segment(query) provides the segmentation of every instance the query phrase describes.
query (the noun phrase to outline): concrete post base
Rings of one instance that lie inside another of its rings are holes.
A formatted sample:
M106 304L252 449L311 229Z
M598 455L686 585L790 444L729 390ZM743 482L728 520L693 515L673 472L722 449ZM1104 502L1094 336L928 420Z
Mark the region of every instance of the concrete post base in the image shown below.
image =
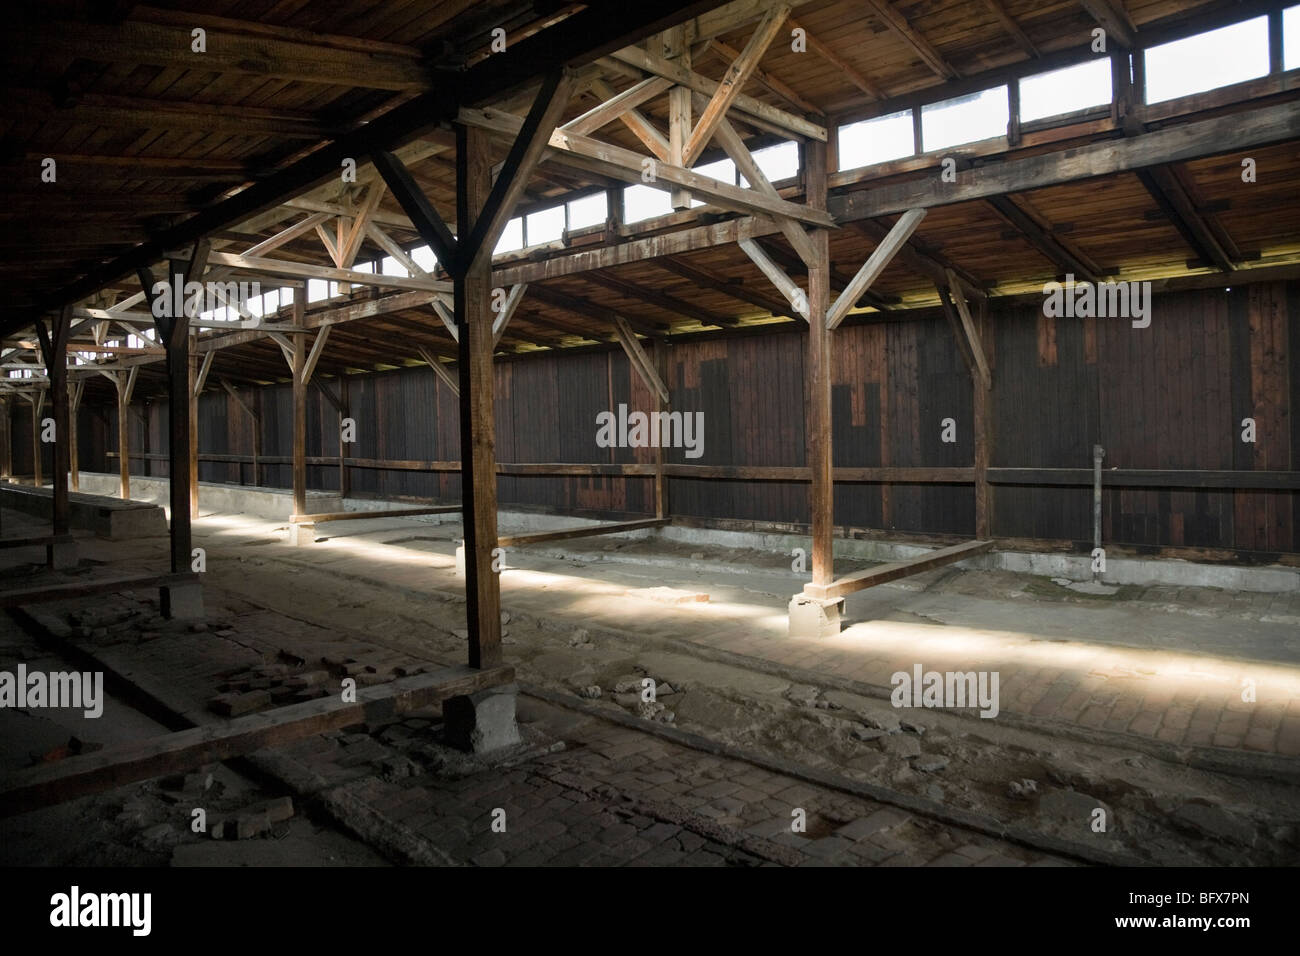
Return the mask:
M47 561L47 567L52 570L57 570L75 567L78 562L77 549L75 541L69 538L52 541L46 545Z
M801 593L792 597L788 607L789 616L788 635L792 637L813 638L833 636L839 634L845 603L843 598L824 600L810 597Z
M201 584L193 583L160 588L161 608L163 618L179 620L190 620L201 619L205 616Z
M521 738L516 721L516 702L518 686L513 683L492 688L473 694L453 697L443 703L443 715L447 744L465 752L481 753L521 743Z
M293 546L307 546L313 544L315 540L315 522L296 522L289 525L289 544Z
M465 572L465 549L463 541L457 544L455 555L455 573L459 576L464 576Z

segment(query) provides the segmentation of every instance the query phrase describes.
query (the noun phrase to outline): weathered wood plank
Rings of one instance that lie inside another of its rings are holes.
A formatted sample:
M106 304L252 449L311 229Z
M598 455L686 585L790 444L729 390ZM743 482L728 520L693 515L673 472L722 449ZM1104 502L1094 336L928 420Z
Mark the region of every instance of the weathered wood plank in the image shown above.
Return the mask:
M364 520L378 518L410 517L451 513L461 511L461 505L449 505L420 508L364 511L360 511L306 514L295 514L290 517L290 522L306 522L317 523L348 520Z
M126 744L115 745L96 752L0 776L0 816L8 816L170 773L184 772L357 723L385 720L460 696L514 681L513 667L478 668L454 667L358 689L356 703L345 703L333 696Z
M198 583L198 574L186 571L174 573L125 575L34 587L0 590L0 608L19 607L34 604L135 590L169 587Z
M617 533L650 528L664 527L672 523L670 518L655 518L635 521L572 528L502 537L498 539L497 547L513 547L550 541Z
M804 594L819 599L833 599L959 561L992 549L994 541L974 541L937 550L915 558L885 564L843 577L825 585L813 583L804 585Z

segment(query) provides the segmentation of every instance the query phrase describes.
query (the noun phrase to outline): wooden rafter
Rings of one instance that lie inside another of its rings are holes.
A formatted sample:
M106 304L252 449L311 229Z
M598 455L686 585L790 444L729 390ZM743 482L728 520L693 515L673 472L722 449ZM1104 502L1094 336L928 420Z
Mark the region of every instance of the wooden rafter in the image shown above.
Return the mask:
M628 47L611 54L614 59L649 73L661 76L696 92L712 97L719 88L720 83L636 47ZM825 127L738 92L731 101L734 108L766 124L798 137L825 141L827 133Z
M760 168L741 138L724 116L719 121L715 130L715 137L753 189L773 199L781 200L779 193ZM801 226L789 218L781 217L775 220L782 233L806 264L813 264L814 250L811 242Z
M340 268L336 268L272 259L217 252L212 252L208 260L213 263L256 274L295 279L319 279L364 285L416 291L451 291L451 283L420 277L413 278L381 275Z
M1080 4L1107 33L1125 49L1133 49L1137 44L1138 29L1124 7L1122 0L1080 0Z
M208 30L207 48L203 55L203 68L212 72L256 75L260 79L292 80L336 86L346 76L348 85L395 91L429 90L434 86L433 75L420 63L418 51L412 50L403 58L392 54L380 57L318 43L259 37L214 28ZM64 20L29 25L21 22L13 24L10 40L28 50L50 49L59 56L132 63L193 69L195 62L190 25L133 22L104 23Z
M807 47L834 67L857 88L873 99L884 99L884 92L878 85L870 80L837 52L822 42L791 17L787 22L792 29L804 29L804 35Z
M1138 177L1145 188L1199 258L1223 272L1233 272L1236 268L1231 256L1202 215L1175 172L1168 167L1155 166L1138 172Z
M1066 246L1061 240L1018 205L1014 196L994 196L986 200L997 212L1020 232L1026 240L1047 258L1063 273L1072 273L1079 279L1092 282L1097 281L1100 271L1097 266Z
M655 76L641 80L622 92L615 92L609 84L598 77L592 80L590 91L600 97L601 103L565 124L564 128L583 134L591 134L611 122L623 118L645 103L664 93L674 85L670 80Z
M788 102L793 106L808 113L819 115L824 114L825 110L817 104L813 103L802 96L788 84L772 73L757 66L753 73L753 80ZM724 59L735 61L740 57L741 53L716 37L708 42L708 46Z
M958 71L949 64L942 55L920 32L909 24L906 18L893 7L889 0L865 0L865 4L875 12L881 20L913 50L925 65L943 79L954 79L960 77Z
M673 257L665 257L650 261L657 267L692 283L757 307L775 316L785 316L792 319L800 318L784 301L755 291L741 281L725 281L712 274L699 269Z
M605 272L594 270L583 275L584 280L611 290L621 295L656 306L665 310L687 318L694 319L704 325L721 326L735 324L729 317L719 316L694 304L662 292L626 280Z
M524 119L507 156L502 172L497 178L479 216L467 236L458 246L457 270L467 270L485 257L489 259L500 235L523 193L533 169L540 160L568 102L573 85L573 75L556 70L544 79L528 115Z
M670 147L667 139L645 115L633 107L618 110L617 118L661 161L670 162ZM603 96L613 94L613 89L605 82L598 79L592 82L591 91ZM582 117L561 127L582 134L585 124L578 124ZM670 82L657 77L652 77L637 86L656 81L671 86Z
M1033 58L1038 58L1041 54L1037 48L1006 9L1001 0L984 0L985 4L1002 26L1008 35L1012 37L1026 54Z
M718 123L724 119L729 108L740 94L743 87L758 67L760 61L790 12L790 6L783 4L769 11L762 20L739 57L731 63L701 114L683 150L682 166L690 167L708 144Z

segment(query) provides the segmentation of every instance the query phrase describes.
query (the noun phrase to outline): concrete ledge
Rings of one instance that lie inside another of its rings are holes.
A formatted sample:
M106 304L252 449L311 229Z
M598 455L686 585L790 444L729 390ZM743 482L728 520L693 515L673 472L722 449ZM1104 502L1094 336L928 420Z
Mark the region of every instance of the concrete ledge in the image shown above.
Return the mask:
M166 535L168 530L164 511L156 505L133 501L125 501L87 492L69 492L69 522L71 527L89 530L102 537L115 540ZM48 486L38 488L9 484L0 484L0 505L32 516L49 520L52 514L53 502L53 488Z
M201 509L225 513L239 513L276 520L287 520L293 511L292 489L232 485L210 482L199 482L199 501ZM165 478L145 477L132 475L130 480L132 501L151 502L169 508L169 481ZM117 495L119 488L119 478L115 475L81 472L80 479L81 487L102 495ZM307 494L308 512L343 511L341 498L337 492L311 491Z
M1263 593L1288 593L1300 589L1300 569L1276 565L1256 567L1192 562L1180 559L1116 557L1107 557L1107 571L1100 579L1107 584L1194 586ZM996 570L1069 579L1078 582L1092 581L1092 558L1088 555L1036 552L996 551L990 554L965 560L953 566L966 569ZM727 531L671 526L659 532L667 540L693 544L778 552L788 556L793 548L809 549L808 536ZM894 562L934 552L936 546L870 539L836 539L833 546L836 558Z

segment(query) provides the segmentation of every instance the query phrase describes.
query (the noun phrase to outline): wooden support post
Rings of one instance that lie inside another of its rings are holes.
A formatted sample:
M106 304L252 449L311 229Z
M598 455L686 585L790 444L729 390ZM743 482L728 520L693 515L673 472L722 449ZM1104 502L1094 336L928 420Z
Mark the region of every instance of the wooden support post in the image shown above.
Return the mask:
M69 383L69 448L70 486L72 491L79 491L78 413L84 389L84 381L79 381L75 383Z
M261 389L252 389L253 408L253 437L252 474L254 487L261 487L261 464L262 436Z
M692 99L691 90L685 86L677 85L670 89L668 94L669 116L669 164L685 167L686 148L692 133ZM663 33L663 59L688 70L692 67L690 47L686 44L684 27L676 26ZM687 190L678 188L670 193L672 207L677 210L690 208L691 195Z
M64 307L53 320L47 335L43 319L38 319L37 326L38 335L45 362L54 415L54 445L52 487L52 533L56 536L67 535L69 526L69 502L68 475L70 468L70 423L66 347L71 317L70 307Z
M341 498L347 498L350 492L350 474L346 463L347 449L342 440L342 431L344 418L350 417L350 406L348 396L348 376L340 374L339 379L340 402L342 407L340 411L339 420L339 486Z
M299 333L292 336L293 417L292 472L293 514L305 514L308 510L306 506L306 464L305 460L306 430L306 334ZM294 288L292 322L297 327L303 327L307 300L305 285Z
M169 498L171 529L171 571L178 572L189 570L191 546L191 505L189 481L190 416L188 409L190 392L189 371L189 336L182 331L167 349L169 445Z
M191 416L189 409L193 389L191 381L189 321L195 305L190 299L184 302L179 314L173 316L174 308L155 309L154 276L143 267L137 272L143 292L153 312L158 335L166 350L167 387L168 391L170 544L171 569L174 574L190 570L192 537L191 526L190 461ZM177 259L169 260L167 282L181 288L190 280L198 281L203 275L208 261L209 243L200 239L192 247L187 261ZM171 598L165 589L163 597L164 614L170 618L178 609L169 606Z
M195 349L196 337L192 332L188 337L189 343L187 362L187 398L186 407L188 418L189 441L187 451L187 466L189 501L189 511L191 518L197 518L199 505L198 450L198 396L197 392L199 357Z
M42 443L40 439L41 427L41 413L43 409L45 397L45 393L42 389L30 397L32 412L33 483L35 487L41 487L43 483L42 464Z
M117 393L117 421L120 488L120 497L124 500L130 499L129 436L129 421L130 387L133 383L137 366L134 366L129 374L124 371L118 372L116 377Z
M470 667L489 668L501 664L500 582L492 554L497 545L497 485L494 449L493 315L491 309L492 283L490 256L474 256L467 261L468 270L455 276L455 317L459 333L458 350L463 526L465 541L466 604ZM492 187L490 140L483 130L457 126L457 220L464 232L481 217Z
M812 533L812 580L814 585L828 585L834 580L833 561L833 486L831 430L832 391L831 382L832 360L828 316L830 301L829 231L815 228L809 234L817 261L809 264L808 318L809 330L807 365L807 458L811 472L810 501ZM805 146L806 201L813 209L825 209L827 197L826 145L819 141L809 141Z
M993 509L992 498L993 493L988 471L993 455L994 439L992 383L991 371L988 386L981 387L981 382L975 382L973 408L975 453L974 457L975 475L975 519L976 537L982 540L990 539ZM978 301L977 311L978 342L992 344L992 332L988 318L987 299Z
M190 416L188 412L190 390L189 377L189 336L182 333L167 351L169 440L169 500L171 516L171 572L181 572L189 569L191 546L191 505L189 481Z
M7 479L12 477L12 433L11 420L12 408L8 398L0 398L0 479Z
M666 452L660 441L655 448L655 464L656 468L654 483L655 513L658 519L667 519L670 515L670 505L668 479L665 473ZM660 381L668 386L668 347L666 342L657 338L653 343L652 354L654 369ZM671 395L667 398L657 395L655 411L666 414L671 412Z

